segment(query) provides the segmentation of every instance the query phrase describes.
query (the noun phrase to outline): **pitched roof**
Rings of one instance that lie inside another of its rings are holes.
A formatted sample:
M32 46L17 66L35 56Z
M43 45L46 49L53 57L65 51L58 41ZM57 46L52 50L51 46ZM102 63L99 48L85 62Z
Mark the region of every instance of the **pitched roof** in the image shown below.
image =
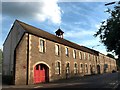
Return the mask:
M26 32L33 34L46 39L53 41L57 43L63 44L63 45L71 47L75 49L76 49L86 52L93 54L97 54L98 56L98 54L97 50L96 52L93 50L79 45L65 39L58 37L55 35L54 35L42 30L43 29L39 29L33 26L27 24L18 20L16 20L23 28L25 31Z

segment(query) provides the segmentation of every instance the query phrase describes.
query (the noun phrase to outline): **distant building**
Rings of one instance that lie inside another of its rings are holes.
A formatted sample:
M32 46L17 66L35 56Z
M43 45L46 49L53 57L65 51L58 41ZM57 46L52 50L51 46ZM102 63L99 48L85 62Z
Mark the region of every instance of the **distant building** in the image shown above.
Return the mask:
M34 84L44 82L49 82L60 79L73 77L77 76L81 76L95 74L101 73L100 74L107 72L111 72L112 70L116 70L116 60L113 59L92 49L86 48L88 47L81 46L65 39L64 40L63 33L64 33L60 28L56 31L56 35L51 34L42 30L32 26L20 21L16 20L13 25L5 41L3 47L3 75L5 76L12 77L12 81L14 85L22 84L26 85L27 84Z

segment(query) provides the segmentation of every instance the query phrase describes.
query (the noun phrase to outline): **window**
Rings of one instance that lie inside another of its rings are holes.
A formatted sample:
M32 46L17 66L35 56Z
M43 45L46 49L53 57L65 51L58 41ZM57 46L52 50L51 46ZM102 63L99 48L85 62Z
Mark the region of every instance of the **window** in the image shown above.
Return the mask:
M90 60L90 54L88 54L88 60Z
M67 47L66 46L65 51L66 56L69 56L69 52Z
M55 47L55 54L58 55L59 55L59 45L56 44Z
M80 64L80 73L83 73L83 64Z
M74 66L74 74L77 74L78 68L77 70L78 66L77 68L77 63L75 63Z
M86 58L85 52L84 51L84 61Z
M68 62L66 65L66 73L69 74L70 72L70 64Z
M73 58L77 59L76 58L76 50L73 50Z
M45 52L45 41L40 39L40 52Z
M86 63L85 66L85 73L88 73L88 68Z
M82 54L83 53L79 52L79 58L82 59Z
M56 62L55 69L55 73L59 75L60 75L60 62Z

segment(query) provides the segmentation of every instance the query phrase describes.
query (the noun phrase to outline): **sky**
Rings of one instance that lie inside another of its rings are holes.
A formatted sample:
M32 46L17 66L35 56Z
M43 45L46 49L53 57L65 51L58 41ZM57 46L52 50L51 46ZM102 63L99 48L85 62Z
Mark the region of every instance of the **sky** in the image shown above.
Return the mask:
M113 8L110 6L105 6L105 3L111 2L112 0L68 0L23 0L25 1L17 0L3 0L0 6L2 6L2 9L0 14L2 18L0 18L0 27L2 27L0 32L0 36L2 36L1 40L0 41L0 46L1 50L3 48L3 44L13 24L16 19L41 29L55 35L55 31L59 28L61 28L64 32L64 39L66 39L73 42L87 47L98 51L104 54L107 54L105 46L101 43L99 37L96 38L93 36L98 30L102 21L106 20L109 16L105 11L108 9L106 8Z

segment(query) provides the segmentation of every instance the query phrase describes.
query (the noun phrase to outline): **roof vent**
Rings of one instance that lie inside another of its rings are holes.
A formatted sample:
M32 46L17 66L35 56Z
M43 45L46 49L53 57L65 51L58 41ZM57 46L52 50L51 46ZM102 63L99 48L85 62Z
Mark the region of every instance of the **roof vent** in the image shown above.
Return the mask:
M56 36L63 38L63 33L64 33L60 28L55 32L56 34Z

